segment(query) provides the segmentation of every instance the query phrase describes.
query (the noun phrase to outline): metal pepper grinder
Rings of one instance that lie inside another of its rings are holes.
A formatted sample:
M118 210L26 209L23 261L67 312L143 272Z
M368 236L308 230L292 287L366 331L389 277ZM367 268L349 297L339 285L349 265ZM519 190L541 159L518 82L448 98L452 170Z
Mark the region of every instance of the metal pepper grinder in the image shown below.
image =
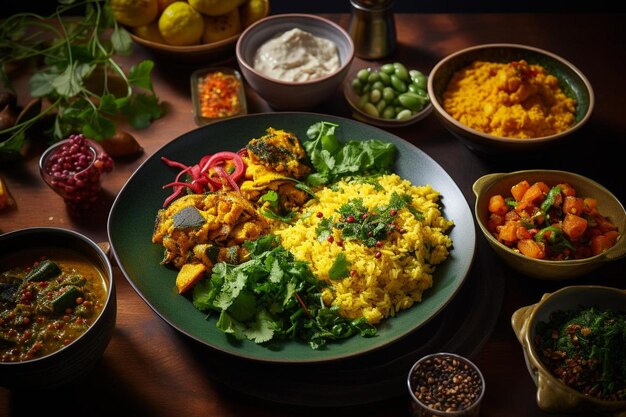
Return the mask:
M396 34L395 23L392 8L393 0L350 0L352 10L349 25L349 33L355 44L355 55L361 58L368 59L377 59L385 57L393 53L396 47Z

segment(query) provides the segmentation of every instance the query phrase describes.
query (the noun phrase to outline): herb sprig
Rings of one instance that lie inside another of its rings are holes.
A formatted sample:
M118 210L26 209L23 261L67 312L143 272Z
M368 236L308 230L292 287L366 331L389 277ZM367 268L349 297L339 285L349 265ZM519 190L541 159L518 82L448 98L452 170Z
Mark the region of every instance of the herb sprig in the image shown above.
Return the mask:
M51 136L55 140L59 140L73 133L80 133L97 140L103 140L116 134L116 120L125 119L136 129L144 128L164 113L153 88L150 75L155 63L148 60L140 62L126 73L114 59L114 54L127 55L132 52L132 44L129 34L117 24L107 4L102 5L98 0L60 0L57 9L51 16L42 16L31 13L22 13L9 16L0 27L0 79L5 87L12 89L10 66L28 61L39 65L29 81L30 96L45 98L49 103L41 113L0 132L0 157L9 158L19 157L19 153L26 140L28 130L49 113L55 115ZM95 81L102 89L89 87L90 81ZM80 18L67 18L79 12L84 12ZM114 89L114 81L121 85L120 89ZM111 28L110 37L104 36Z

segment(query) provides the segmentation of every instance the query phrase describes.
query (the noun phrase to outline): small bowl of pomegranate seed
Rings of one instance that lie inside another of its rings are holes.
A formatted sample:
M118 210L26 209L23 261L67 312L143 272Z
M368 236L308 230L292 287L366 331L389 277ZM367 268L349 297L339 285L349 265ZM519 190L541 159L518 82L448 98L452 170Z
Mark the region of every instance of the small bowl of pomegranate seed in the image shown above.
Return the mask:
M42 154L39 163L41 176L48 185L64 199L67 204L73 208L86 208L96 200L101 189L102 175L111 171L113 167L113 161L100 145L81 134L76 134L51 146Z

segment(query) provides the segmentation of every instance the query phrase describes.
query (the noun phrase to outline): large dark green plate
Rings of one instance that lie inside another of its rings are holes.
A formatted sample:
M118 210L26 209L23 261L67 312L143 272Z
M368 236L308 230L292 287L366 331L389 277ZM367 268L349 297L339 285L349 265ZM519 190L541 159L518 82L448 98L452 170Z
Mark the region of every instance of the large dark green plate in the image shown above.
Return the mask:
M424 325L441 311L457 293L467 275L472 263L475 247L475 232L472 214L463 194L447 173L432 159L413 145L383 130L352 120L311 113L272 113L243 116L208 125L189 132L173 140L147 159L128 181L115 200L108 219L108 234L115 258L127 279L136 291L159 316L182 333L214 349L240 357L266 362L312 363L343 359L375 350L397 341ZM262 136L268 127L285 129L305 140L308 126L322 120L340 124L338 135L340 140L356 140L377 139L394 143L399 150L395 172L417 185L430 184L441 193L445 217L456 222L451 234L454 244L450 257L435 271L433 287L424 293L423 301L379 326L378 336L371 338L354 337L339 343L330 344L326 350L314 351L305 343L289 340L269 348L249 341L237 341L215 328L215 318L207 319L205 314L195 309L189 299L178 294L175 289L176 272L159 264L163 254L162 246L151 243L154 219L169 191L160 187L172 180L176 173L159 159L163 156L187 164L194 164L205 154L226 150L235 151L243 147L251 138Z

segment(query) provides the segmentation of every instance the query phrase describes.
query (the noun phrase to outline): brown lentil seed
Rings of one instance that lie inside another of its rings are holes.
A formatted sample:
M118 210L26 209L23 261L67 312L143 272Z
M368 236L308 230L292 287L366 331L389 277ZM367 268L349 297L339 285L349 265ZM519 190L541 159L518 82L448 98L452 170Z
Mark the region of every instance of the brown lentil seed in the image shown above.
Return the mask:
M469 408L480 396L482 389L482 384L480 376L474 368L452 357L444 356L426 360L415 367L410 377L411 385L416 397L425 405L434 410L442 410L448 412L460 411Z

